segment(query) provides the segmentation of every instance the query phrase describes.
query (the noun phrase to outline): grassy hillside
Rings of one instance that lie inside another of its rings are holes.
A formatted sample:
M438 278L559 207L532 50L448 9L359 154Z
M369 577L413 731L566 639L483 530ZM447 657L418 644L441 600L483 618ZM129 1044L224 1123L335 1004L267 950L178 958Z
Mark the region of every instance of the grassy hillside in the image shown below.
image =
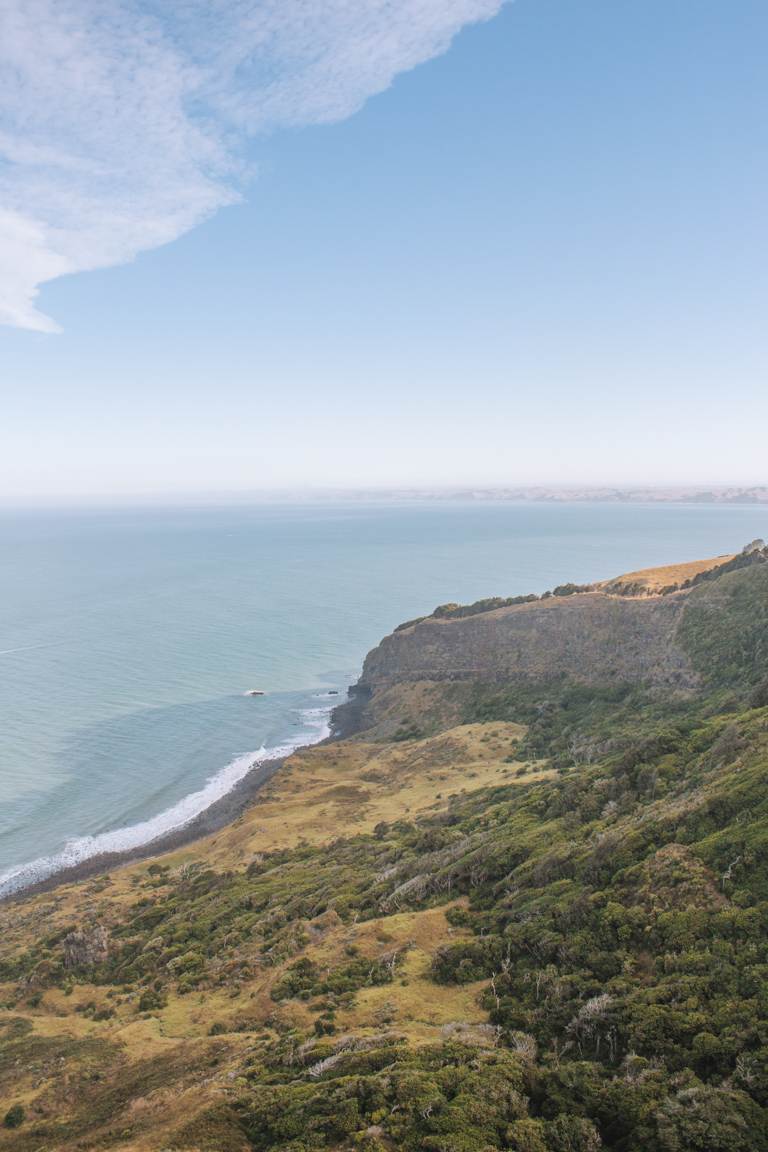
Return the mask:
M759 1152L768 1146L768 566L756 565L695 586L687 595L677 637L700 678L700 689L673 694L651 684L577 683L555 677L522 686L494 681L403 683L387 688L370 732L295 754L236 824L186 849L0 908L0 1149L214 1150L500 1152Z

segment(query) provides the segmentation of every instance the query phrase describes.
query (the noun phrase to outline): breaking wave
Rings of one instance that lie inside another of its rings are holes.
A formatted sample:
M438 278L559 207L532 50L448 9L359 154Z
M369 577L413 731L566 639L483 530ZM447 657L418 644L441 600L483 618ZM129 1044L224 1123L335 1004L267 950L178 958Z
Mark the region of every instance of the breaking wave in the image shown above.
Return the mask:
M141 822L96 835L79 837L68 840L61 851L9 869L0 875L0 899L100 855L130 852L150 844L167 834L183 828L233 789L254 768L268 761L288 756L299 748L320 742L330 734L330 706L305 710L301 712L304 729L295 740L238 756L206 781L202 788L185 796L166 810Z

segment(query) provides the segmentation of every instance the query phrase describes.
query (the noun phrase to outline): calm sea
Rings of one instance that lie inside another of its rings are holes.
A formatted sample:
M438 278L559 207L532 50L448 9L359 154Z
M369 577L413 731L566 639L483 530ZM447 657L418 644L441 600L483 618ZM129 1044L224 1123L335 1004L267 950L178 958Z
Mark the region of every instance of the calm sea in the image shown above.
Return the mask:
M543 590L565 581L585 582L639 567L733 551L756 536L768 536L768 511L755 506L407 504L402 505L270 506L102 512L0 513L0 893L97 851L133 846L183 822L230 787L261 754L324 735L328 709L358 672L365 652L398 623L447 602ZM265 697L246 697L249 689L263 689Z

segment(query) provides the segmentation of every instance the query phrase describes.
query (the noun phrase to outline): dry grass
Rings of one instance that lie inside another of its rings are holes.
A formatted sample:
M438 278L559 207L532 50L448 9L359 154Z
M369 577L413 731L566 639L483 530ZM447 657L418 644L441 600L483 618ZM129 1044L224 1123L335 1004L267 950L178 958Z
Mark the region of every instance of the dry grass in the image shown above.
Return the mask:
M414 1043L436 1042L443 1026L456 1023L477 1024L487 1021L487 1014L479 1007L478 996L486 982L461 986L439 986L428 979L431 960L438 948L448 940L461 940L466 935L463 931L449 926L445 920L446 907L388 917L385 921L371 921L363 926L353 941L367 954L374 955L383 951L405 950L394 984L365 988L357 994L354 1007L338 1015L340 1028L351 1031L380 1028L385 1023Z
M507 763L525 731L519 724L463 725L428 739L386 744L355 742L333 743L297 752L256 798L254 804L234 823L208 839L164 857L173 866L204 857L214 868L242 865L260 851L327 842L337 837L368 833L380 822L445 809L452 794L514 781L518 763ZM548 774L542 766L532 765L525 781ZM119 872L114 874L116 882L124 881ZM148 865L144 864L135 866L142 873Z
M630 572L596 585L597 589L610 592L621 592L622 588L641 588L644 594L660 593L663 589L681 585L702 573L710 571L734 559L734 555L724 555L718 557Z

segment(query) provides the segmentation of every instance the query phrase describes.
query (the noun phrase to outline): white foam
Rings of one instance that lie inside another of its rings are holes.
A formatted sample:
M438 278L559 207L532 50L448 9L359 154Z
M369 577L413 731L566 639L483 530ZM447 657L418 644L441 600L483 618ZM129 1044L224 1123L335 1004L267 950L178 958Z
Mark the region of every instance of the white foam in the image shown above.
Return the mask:
M286 757L301 747L317 743L330 735L329 708L305 710L301 714L307 730L294 741L236 757L215 775L209 778L201 789L184 797L170 808L145 821L94 836L77 837L67 841L62 851L10 869L0 875L0 898L48 878L58 872L78 865L98 855L131 851L148 844L169 833L184 827L236 786L253 768L266 761Z

